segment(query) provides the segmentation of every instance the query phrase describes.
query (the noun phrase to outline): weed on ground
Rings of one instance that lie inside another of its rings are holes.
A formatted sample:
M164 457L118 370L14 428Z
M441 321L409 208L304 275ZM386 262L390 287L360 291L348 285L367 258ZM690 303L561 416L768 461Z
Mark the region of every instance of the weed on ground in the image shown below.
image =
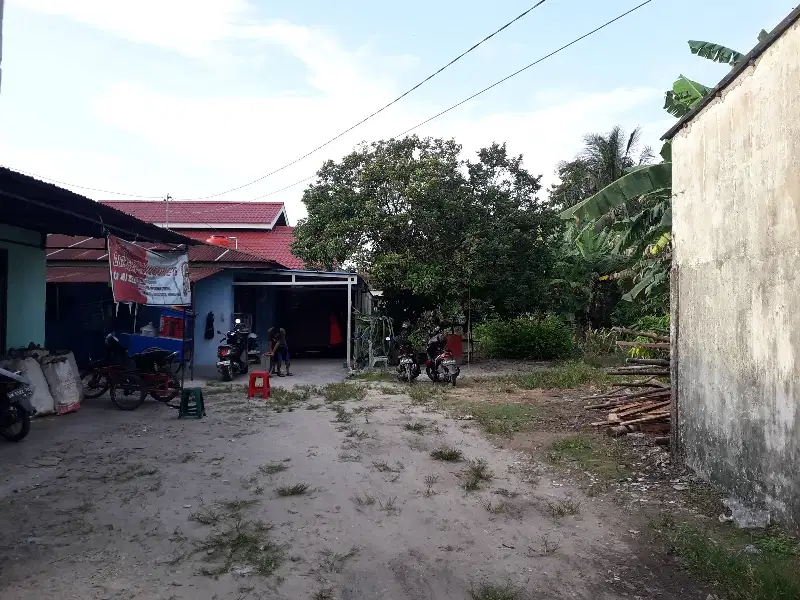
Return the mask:
M347 561L356 556L360 550L356 545L350 551L344 554L334 552L330 550L321 551L322 559L318 569L320 572L332 574L337 574L342 572Z
M234 523L214 532L198 545L197 551L205 553L205 557L216 564L201 569L201 574L216 577L228 572L236 565L265 576L273 574L285 560L285 554L283 548L272 541L268 535L271 525L261 521L249 521L238 518Z
M604 370L596 368L581 361L573 361L559 364L529 373L509 375L498 378L500 382L513 385L523 389L565 389L578 388L590 385L601 386L610 384L614 378L607 374Z
M553 463L570 465L575 467L582 472L589 472L603 484L607 484L627 475L627 471L620 463L622 456L618 448L604 440L587 435L580 435L563 439L552 443L549 448L548 457Z
M579 514L581 505L580 501L577 500L570 497L554 500L548 500L545 502L546 510L552 517L557 518Z
M422 422L415 422L411 423L407 423L403 425L405 430L417 433L424 433L426 428L426 424Z
M363 400L366 395L366 390L362 385L345 382L327 384L322 390L322 394L326 402L333 403Z
M398 461L394 466L389 465L386 461L381 460L379 461L373 461L373 466L380 472L384 472L399 473L404 469L404 465Z
M302 495L307 493L310 488L309 484L305 483L298 483L291 485L284 485L276 487L276 492L279 496L284 497Z
M472 587L469 593L472 600L521 600L521 596L519 590L510 584L499 585L497 584L483 583Z
M289 469L289 465L285 462L274 462L268 463L259 467L260 473L264 475L273 475L285 471Z
M774 534L766 532L752 534L727 528L715 531L687 523L678 524L668 515L650 524L666 545L669 553L675 556L694 573L714 586L721 596L729 600L795 600L800 597L800 541L780 533Z
M387 370L364 370L350 376L347 378L362 381L377 382L396 381L396 374Z
M436 460L451 462L461 461L463 458L463 453L461 450L451 446L441 446L430 453L431 457Z
M542 413L542 409L536 406L525 404L478 404L470 405L467 410L484 429L487 433L499 435L510 435L530 428Z

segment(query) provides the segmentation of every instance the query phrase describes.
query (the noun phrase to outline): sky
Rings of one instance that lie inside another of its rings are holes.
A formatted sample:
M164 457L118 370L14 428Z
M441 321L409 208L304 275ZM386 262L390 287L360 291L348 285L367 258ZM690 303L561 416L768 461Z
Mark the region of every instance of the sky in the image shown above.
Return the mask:
M5 0L0 97L0 165L56 180L103 191L69 188L95 199L131 199L135 196L182 199L206 198L243 202L257 199L285 202L291 224L306 215L301 195L308 182L278 190L314 175L324 160L338 160L362 142L391 138L639 4L641 0L550 0L383 113L312 155L275 174L228 194L216 194L247 184L309 152L402 93L533 4L534 0L505 0L493 3L470 0L406 0L399 2L308 0ZM645 141L658 150L660 137L675 120L662 110L664 93L680 73L711 86L724 76L728 69L691 55L686 40L710 40L746 52L756 43L759 29L771 29L794 8L794 0L655 0L635 13L415 131L417 135L456 138L467 158L493 142L506 142L510 153L523 155L526 169L541 176L544 188L556 181L555 165L579 152L583 134L606 131L616 124L642 128Z

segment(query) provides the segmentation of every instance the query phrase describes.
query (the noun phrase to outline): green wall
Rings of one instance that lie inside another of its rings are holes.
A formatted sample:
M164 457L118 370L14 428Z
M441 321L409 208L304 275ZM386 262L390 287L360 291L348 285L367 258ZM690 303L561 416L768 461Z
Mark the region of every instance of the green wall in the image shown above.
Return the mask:
M41 235L37 232L0 224L0 248L6 250L8 254L7 331L6 348L26 346L31 342L44 345L45 341L46 262L45 250L15 243L19 242L36 245L41 245Z

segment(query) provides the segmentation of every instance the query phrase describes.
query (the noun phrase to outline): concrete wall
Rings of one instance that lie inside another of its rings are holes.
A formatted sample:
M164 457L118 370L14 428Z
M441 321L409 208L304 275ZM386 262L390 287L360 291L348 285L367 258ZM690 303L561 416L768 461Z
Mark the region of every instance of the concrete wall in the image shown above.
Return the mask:
M0 240L9 240L0 242L0 248L8 252L7 328L6 348L26 346L31 342L44 345L45 341L45 316L46 282L45 250L16 243L40 245L42 241L40 233L6 225L0 225Z
M217 274L201 280L195 284L193 304L196 312L195 331L195 352L194 361L195 373L201 376L213 376L216 371L216 350L222 336L215 331L227 332L232 328L231 317L234 311L233 296L233 273L224 271ZM215 333L213 339L205 339L204 335L208 311L214 312L214 327Z
M704 476L721 483L742 500L768 506L779 519L800 528L800 101L800 26L794 25L723 93L677 134L673 142L673 212L675 288L679 295L673 306L673 321L677 320L677 387L680 448L688 464Z

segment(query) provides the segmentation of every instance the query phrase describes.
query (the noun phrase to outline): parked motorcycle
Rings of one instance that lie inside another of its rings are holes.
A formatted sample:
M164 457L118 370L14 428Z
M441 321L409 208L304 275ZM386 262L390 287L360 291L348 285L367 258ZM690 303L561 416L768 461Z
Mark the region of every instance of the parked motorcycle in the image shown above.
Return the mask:
M0 368L0 435L9 441L18 442L27 436L30 430L31 416L34 410L30 400L33 390L29 381L17 372L13 372Z
M250 348L251 340L257 337L241 324L241 320L236 318L234 329L223 335L217 350L217 368L222 381L231 381L235 374L244 374L248 372L251 359Z
M419 363L418 363L410 341L406 338L402 337L396 337L395 342L398 347L398 354L399 362L397 370L397 376L400 381L406 381L410 383L416 379L420 375L421 371Z
M444 335L441 330L428 341L429 355L426 361L426 373L432 381L449 383L455 387L457 379L460 373L460 369L451 351L446 345ZM442 348L436 355L435 353L435 358L431 358L431 350L435 348Z
M111 388L112 401L119 407L125 410L133 410L141 404L149 393L154 399L166 403L175 398L181 391L181 383L173 363L179 353L157 348L150 348L128 357L127 349L113 332L106 337L106 356L102 359L91 362L80 374L86 398L97 398Z

